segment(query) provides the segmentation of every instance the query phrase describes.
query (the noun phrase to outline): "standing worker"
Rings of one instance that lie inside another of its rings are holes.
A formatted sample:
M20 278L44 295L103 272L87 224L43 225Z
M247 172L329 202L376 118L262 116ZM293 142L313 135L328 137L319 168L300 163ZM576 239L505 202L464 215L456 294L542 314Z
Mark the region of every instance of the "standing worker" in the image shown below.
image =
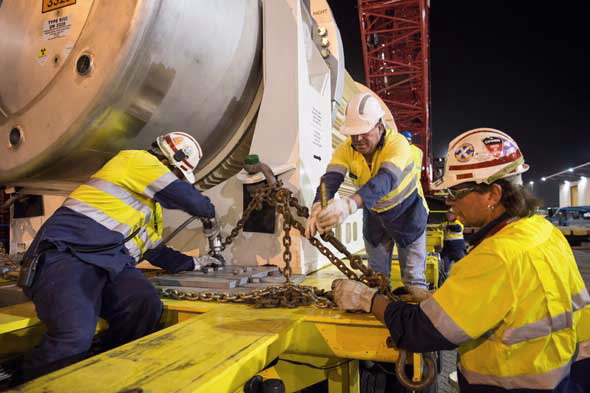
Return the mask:
M163 306L154 287L135 266L143 258L170 272L199 270L202 266L219 263L210 256L191 257L167 247L158 246L162 239L163 224L162 207L182 210L193 216L214 218L215 210L209 199L193 188L195 178L193 173L202 155L198 142L190 135L180 132L172 132L157 138L150 151L140 150L121 151L109 161L85 183L73 191L58 210L42 226L28 251L27 259L39 256L35 278L24 285L24 291L34 302L38 317L46 324L47 331L39 345L26 355L22 370L25 381L66 366L84 358L91 346L99 316L109 323L105 342L106 348L112 348L151 333L157 329Z
M567 392L569 371L590 360L590 297L579 272L570 246L559 230L541 216L534 214L539 203L522 185L521 176L528 168L516 143L505 133L493 129L481 128L463 133L450 143L444 177L434 188L448 190L448 203L464 224L481 228L474 236L470 253L457 263L445 283L427 299L419 304L392 302L360 282L348 280L338 280L333 283L335 301L342 309L370 311L389 328L393 340L398 348L414 352L425 352L458 348L459 356L458 372L461 393L532 392ZM500 154L489 154L488 144L500 144Z
M441 252L441 256L444 262L445 274L449 272L451 264L459 260L465 256L466 250L466 246L463 233L464 226L458 219L455 213L450 209L446 214L447 221L443 223L444 239L443 248Z
M375 271L385 273L386 277L390 278L393 247L397 244L403 283L411 299L418 300L428 295L428 284L424 276L426 252L426 235L427 209L425 201L419 192L419 171L415 170L412 152L406 139L393 128L387 128L384 122L384 111L377 98L370 93L357 93L351 99L346 108L344 123L341 132L349 137L337 147L323 177L330 201L325 209L321 208L319 187L316 195L306 230L306 237L314 236L317 229L322 233L331 230L359 208L363 208L363 234L369 265ZM332 199L343 181L347 173L358 188L357 192L349 198Z

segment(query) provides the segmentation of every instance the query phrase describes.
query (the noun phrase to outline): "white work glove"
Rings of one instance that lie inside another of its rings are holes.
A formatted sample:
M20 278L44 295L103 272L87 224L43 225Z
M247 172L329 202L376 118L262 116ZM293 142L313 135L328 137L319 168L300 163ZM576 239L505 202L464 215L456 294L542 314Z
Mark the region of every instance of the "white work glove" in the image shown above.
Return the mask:
M329 201L328 206L320 211L317 218L317 227L320 233L330 232L335 226L344 222L348 216L354 213L358 208L356 202L351 198L342 198L340 199L333 199Z
M371 288L358 281L350 280L338 279L333 281L332 286L334 299L339 308L343 310L352 311L361 310L367 312L371 312L372 302L374 297L377 292L377 288Z
M305 237L307 238L311 238L315 236L317 230L316 226L318 213L321 211L321 203L319 202L315 202L312 206L310 214L306 224Z
M221 263L218 259L208 255L202 255L204 256L199 256L193 257L194 267L193 271L201 271L203 267L211 265L216 266L221 266Z

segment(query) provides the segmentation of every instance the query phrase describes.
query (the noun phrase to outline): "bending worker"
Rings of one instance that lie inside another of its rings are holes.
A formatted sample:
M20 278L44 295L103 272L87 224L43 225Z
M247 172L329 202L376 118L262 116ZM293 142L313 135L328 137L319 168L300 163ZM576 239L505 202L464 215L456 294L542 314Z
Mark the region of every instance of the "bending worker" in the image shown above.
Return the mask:
M451 267L451 264L459 260L465 256L466 250L466 246L463 233L464 226L458 219L455 213L450 209L446 214L447 221L443 223L444 235L444 239L443 248L441 252L441 257L444 263L445 272L448 273Z
M414 160L408 141L394 129L385 127L383 110L378 100L371 93L359 93L354 95L348 103L342 133L351 136L337 147L323 177L329 198L333 198L347 173L359 190L350 198L331 199L327 207L321 210L319 188L307 224L306 237L314 236L317 230L324 232L331 230L359 208L363 208L363 236L370 266L375 271L385 273L386 277L390 277L393 246L397 242L402 279L411 299L418 300L428 295L428 289L424 274L426 254L426 232L427 213L426 202L419 192L419 171L414 171Z
M192 136L181 132L173 132L157 138L150 151L140 150L121 151L109 161L85 183L71 193L60 208L42 226L27 253L40 255L36 276L31 286L23 288L34 303L38 316L48 328L41 343L25 356L22 370L24 380L31 379L83 359L91 346L99 316L109 323L105 341L105 348L111 348L154 332L157 328L163 307L155 288L134 265L144 258L172 273L188 270L198 270L202 265L217 264L217 260L209 256L191 257L161 245L163 227L162 207L182 210L191 215L210 218L215 217L215 210L209 199L193 188L195 178L193 173L202 155L200 146Z
M448 190L448 204L464 224L481 228L474 236L470 252L456 264L446 282L427 299L418 304L391 302L383 296L375 294L376 290L355 281L341 280L333 284L336 303L343 309L371 311L388 327L396 347L414 352L424 352L458 348L460 392L537 392L566 391L567 379L572 363L590 357L590 297L579 272L570 247L561 232L541 216L534 214L538 203L521 184L521 176L528 168L516 143L505 133L493 129L481 128L464 133L450 142L444 178L434 187ZM490 144L499 145L498 153L491 154Z

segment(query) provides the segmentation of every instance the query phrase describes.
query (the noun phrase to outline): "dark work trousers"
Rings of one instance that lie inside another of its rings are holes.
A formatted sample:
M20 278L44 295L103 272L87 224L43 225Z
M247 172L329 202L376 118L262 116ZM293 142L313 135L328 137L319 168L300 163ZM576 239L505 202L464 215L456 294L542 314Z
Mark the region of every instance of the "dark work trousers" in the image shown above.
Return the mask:
M590 392L590 358L589 358L575 362L572 366L569 379L569 386L568 393L586 393Z
M24 381L29 380L66 366L85 358L92 344L98 319L102 317L109 323L105 343L106 348L112 348L154 332L157 328L162 311L162 304L154 287L135 267L127 266L111 282L105 269L83 262L70 253L51 250L45 253L33 285L27 293L33 300L39 319L45 323L47 330L40 344L25 356L22 372Z
M464 257L466 253L466 249L465 242L462 238L457 240L448 240L444 241L443 248L441 252L441 257L444 262L445 272L448 273L450 269L452 263L456 262Z

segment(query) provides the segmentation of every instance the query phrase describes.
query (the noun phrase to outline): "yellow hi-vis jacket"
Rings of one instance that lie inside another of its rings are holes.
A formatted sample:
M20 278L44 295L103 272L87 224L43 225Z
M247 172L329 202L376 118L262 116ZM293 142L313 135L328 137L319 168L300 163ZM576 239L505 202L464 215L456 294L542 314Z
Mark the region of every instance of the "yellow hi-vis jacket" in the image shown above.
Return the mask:
M414 161L414 170L416 174L418 181L417 188L419 194L425 202L425 199L423 189L420 180L422 172L423 153L421 149L417 146L411 143L410 147L413 155ZM427 214L429 211L428 204L424 203L424 207L426 208Z
M481 242L466 256L453 266L450 275L441 288L419 305L438 331L449 341L458 345L460 371L470 384L492 385L507 389L554 389L567 374L573 361L588 356L590 328L590 297L577 268L571 249L561 232L541 216L537 215L512 222Z
M398 181L387 194L377 201L370 209L376 212L383 212L391 209L398 205L413 193L419 185L419 173L414 168L414 157L409 144L404 136L387 128L384 140L383 146L374 153L370 167L368 165L363 155L355 150L352 146L351 138L348 138L335 149L331 162L326 171L339 173L345 176L348 171L354 185L360 187L364 185L382 169L391 172Z
M453 221L447 221L444 225L444 240L446 241L459 240L463 240L464 238L463 232L464 228L463 224L457 219Z
M187 183L181 181L153 155L144 150L127 150L119 153L109 161L84 184L75 189L64 202L63 206L91 219L112 231L119 233L125 238L138 229L138 233L124 245L136 263L147 250L155 248L162 240L163 223L162 208L156 195L166 189L177 188L168 192L169 195L178 194L167 199L170 208L180 208L193 214L199 213L199 203L209 208L210 202Z

